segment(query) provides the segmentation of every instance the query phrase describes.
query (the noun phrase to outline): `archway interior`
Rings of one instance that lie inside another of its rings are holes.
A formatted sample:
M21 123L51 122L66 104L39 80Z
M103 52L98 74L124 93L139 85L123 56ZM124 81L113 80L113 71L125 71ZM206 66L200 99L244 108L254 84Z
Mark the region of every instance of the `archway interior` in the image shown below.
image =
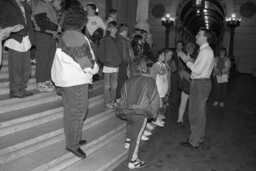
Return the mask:
M199 29L201 28L205 28L210 29L215 32L215 33L218 38L222 35L224 28L225 15L224 10L222 6L219 1L220 0L189 0L183 6L180 13L179 18L184 28L188 30L193 34L196 35Z

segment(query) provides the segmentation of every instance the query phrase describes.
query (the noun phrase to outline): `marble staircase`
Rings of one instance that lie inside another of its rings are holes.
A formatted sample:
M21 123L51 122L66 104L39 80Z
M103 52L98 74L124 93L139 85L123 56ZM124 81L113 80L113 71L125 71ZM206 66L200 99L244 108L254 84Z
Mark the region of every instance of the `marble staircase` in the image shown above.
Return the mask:
M75 156L71 153L65 150L65 137L63 133L63 113L62 98L56 94L56 91L39 93L36 89L35 78L35 66L32 66L31 78L28 84L28 90L34 92L34 95L23 99L14 98L10 99L8 96L9 91L8 84L8 67L7 54L5 51L2 66L0 70L0 171L22 171L65 170L75 171L79 170L88 171L96 171L111 170L114 168L127 157L127 151L123 147L126 123L117 118L113 110L104 107L103 88L103 80L94 81L93 88L89 90L89 107L87 117L84 123L83 130L83 138L89 142L81 147L87 154L87 159L81 159Z

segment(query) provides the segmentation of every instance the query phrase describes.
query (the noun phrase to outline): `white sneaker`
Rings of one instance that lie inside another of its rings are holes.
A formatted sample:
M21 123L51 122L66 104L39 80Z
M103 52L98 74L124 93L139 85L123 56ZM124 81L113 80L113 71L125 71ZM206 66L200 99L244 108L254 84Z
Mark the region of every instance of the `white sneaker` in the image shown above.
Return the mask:
M159 114L158 117L160 120L164 120L166 118L163 114Z
M218 104L219 104L216 100L213 104L214 107L218 106Z
M152 122L152 123L160 127L164 127L165 122L159 119L155 119L157 120Z
M48 87L52 88L56 88L55 87L51 81L45 81L45 83Z
M135 159L137 160L131 161L128 163L128 168L131 169L142 168L146 166L144 161L138 160L140 159Z
M48 92L53 91L56 89L53 87L49 86L45 83L37 83L37 85L36 89L41 92Z
M143 135L142 134L141 140L144 141L149 141L149 138L147 136Z
M149 136L153 134L149 131L147 130L144 130L143 135L145 136Z
M130 145L130 139L126 139L124 145L124 147L127 151L129 149Z
M152 130L154 129L154 127L151 123L147 123L146 126L147 129Z

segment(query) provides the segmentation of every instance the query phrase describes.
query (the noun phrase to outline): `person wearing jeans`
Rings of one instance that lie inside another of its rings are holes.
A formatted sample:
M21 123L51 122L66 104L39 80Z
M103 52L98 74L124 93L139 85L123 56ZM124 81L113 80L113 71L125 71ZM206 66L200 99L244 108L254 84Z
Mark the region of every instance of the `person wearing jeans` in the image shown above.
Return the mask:
M88 107L88 84L92 84L92 76L98 72L98 66L95 60L94 53L86 36L81 31L84 26L84 21L86 20L86 16L84 11L82 7L73 6L68 9L65 14L63 21L63 25L64 31L59 41L52 67L51 72L52 79L56 86L61 87L64 109L64 113L63 122L64 132L66 139L66 150L71 152L75 155L81 158L85 158L86 154L82 150L80 146L86 143L86 140L82 140L82 134L83 122L84 122Z
M185 142L181 142L181 146L187 147L198 148L204 140L205 129L206 119L206 102L208 99L211 88L211 83L210 78L214 65L214 54L212 48L208 45L214 37L213 33L209 30L199 30L199 31L196 37L196 42L200 47L199 53L194 63L190 61L189 56L185 55L184 53L180 53L181 59L185 62L187 67L191 70L191 75L190 77L192 80L190 88L189 114L190 133L189 140Z
M122 62L122 57L119 53L117 43L116 35L118 30L117 27L117 23L113 21L111 22L110 22L107 28L108 32L103 38L100 42L99 47L99 51L98 56L99 54L99 60L103 63L104 83L104 94L105 106L108 108L114 108L116 95L117 83L118 78L119 66Z

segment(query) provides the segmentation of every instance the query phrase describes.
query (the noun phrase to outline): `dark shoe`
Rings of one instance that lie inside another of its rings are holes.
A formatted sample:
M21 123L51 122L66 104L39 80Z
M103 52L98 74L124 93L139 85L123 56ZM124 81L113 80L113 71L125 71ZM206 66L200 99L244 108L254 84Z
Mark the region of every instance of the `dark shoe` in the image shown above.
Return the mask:
M85 140L80 140L79 143L79 145L84 145L88 142Z
M17 91L19 92L13 92L9 94L9 97L12 98L22 98L26 97L22 91Z
M22 91L23 93L26 97L34 95L33 94L33 93L29 91L25 90Z
M198 149L200 147L198 146L194 146L187 141L185 142L180 142L180 144L183 148L184 147L195 149Z
M86 153L85 153L80 149L82 148L75 149L77 150L66 148L67 151L71 152L78 157L82 158L86 158Z

